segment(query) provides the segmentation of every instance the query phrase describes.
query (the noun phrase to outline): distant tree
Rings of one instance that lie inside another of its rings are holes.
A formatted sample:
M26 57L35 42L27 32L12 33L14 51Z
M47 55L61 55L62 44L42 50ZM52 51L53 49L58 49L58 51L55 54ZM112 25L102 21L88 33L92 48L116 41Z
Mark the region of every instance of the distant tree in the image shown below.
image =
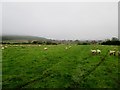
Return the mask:
M41 40L40 42L39 40L38 44L42 44Z
M83 43L81 44L83 45L90 45L90 43L85 42Z
M53 43L51 41L47 41L46 44L47 45L51 45Z
M113 41L119 41L119 39L115 37L114 37L110 40Z
M34 44L38 44L38 42L39 41L35 40L30 43Z
M103 45L120 45L120 42L118 38L113 37L111 40L108 40L101 43Z
M77 45L82 45L82 43L78 42L77 41Z

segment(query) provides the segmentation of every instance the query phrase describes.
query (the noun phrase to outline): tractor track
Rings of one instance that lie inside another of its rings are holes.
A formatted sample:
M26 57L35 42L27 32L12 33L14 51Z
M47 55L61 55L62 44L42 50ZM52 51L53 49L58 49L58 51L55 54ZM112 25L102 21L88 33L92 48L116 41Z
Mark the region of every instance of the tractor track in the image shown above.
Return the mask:
M70 88L80 88L80 83L88 76L94 71L95 71L97 67L98 67L104 62L106 57L108 53L105 53L107 54L103 57L102 58L99 63L94 66L95 67L90 70L85 72L85 74L80 77L81 79L77 82L75 82L74 80L70 80L73 82L70 84Z
M36 82L36 81L42 81L43 80L43 78L47 78L47 77L50 77L52 74L51 70L54 65L50 68L43 71L43 74L42 75L40 75L40 77L37 77L30 81L20 85L18 85L15 88L21 89L30 84ZM80 82L78 83L78 82L75 82L75 81L71 80L73 82L72 84L70 84L70 88L71 86L76 88L78 87L81 85L79 83L85 79L85 77L89 76L97 67L100 66L101 63L105 60L105 58L108 55L106 54L104 57L102 57L101 61L97 65L95 65L94 68L88 71L86 71L86 73L84 75L82 75L82 78L80 79ZM90 54L89 56L83 58L81 61L84 61L85 60L92 57ZM62 62L61 61L55 64L56 65ZM9 79L10 82L13 78ZM15 77L14 77L15 78ZM5 81L6 81L6 80ZM4 82L4 81L3 82ZM73 84L74 83L74 84Z
M37 81L42 81L43 78L46 78L51 76L52 75L52 71L50 74L49 70L50 72L51 70L54 65L52 66L52 67L44 71L43 74L39 77L35 78L35 79L23 84L17 86L15 87L21 89L28 85ZM81 60L82 61L86 60L88 58L93 57L90 55L86 57ZM62 62L59 62L55 64L56 65Z

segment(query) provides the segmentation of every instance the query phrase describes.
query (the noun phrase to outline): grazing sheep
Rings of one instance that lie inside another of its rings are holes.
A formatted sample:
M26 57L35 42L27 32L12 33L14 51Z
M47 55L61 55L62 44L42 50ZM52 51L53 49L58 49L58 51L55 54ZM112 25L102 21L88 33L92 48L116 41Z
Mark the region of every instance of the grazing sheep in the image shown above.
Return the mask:
M19 45L14 45L17 47Z
M65 47L66 51L68 48L69 47Z
M115 57L116 51L112 50L111 50L109 51L109 55L114 55Z
M44 50L47 50L49 48L45 47Z
M41 46L40 44L39 46Z
M93 50L91 49L92 54L96 54L96 50Z
M5 47L0 48L3 50L4 48Z
M7 48L7 46L4 47Z
M102 51L98 49L96 50L98 54L102 53L100 52Z

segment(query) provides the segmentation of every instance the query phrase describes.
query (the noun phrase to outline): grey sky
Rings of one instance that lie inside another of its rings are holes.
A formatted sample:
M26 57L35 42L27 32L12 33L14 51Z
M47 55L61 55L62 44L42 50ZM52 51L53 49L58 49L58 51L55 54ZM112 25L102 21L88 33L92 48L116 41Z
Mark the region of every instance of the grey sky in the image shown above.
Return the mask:
M2 3L0 3L0 37L2 35ZM0 39L1 39L2 38L0 38Z
M82 40L87 39L101 39L110 38L114 36L118 37L118 9L117 2L37 2L21 2L17 3L13 2L9 3L5 2L7 3L3 3L2 12L2 33L5 34L11 34L26 35L30 35L44 37L54 39L74 39L72 40L78 39Z

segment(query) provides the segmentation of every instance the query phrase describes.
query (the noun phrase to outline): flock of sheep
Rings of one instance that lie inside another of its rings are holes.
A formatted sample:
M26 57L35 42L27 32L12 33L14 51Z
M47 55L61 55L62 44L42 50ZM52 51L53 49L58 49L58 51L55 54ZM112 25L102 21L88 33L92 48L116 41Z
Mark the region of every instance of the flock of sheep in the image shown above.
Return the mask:
M67 46L69 47L65 47L66 50L71 48L71 46ZM46 47L44 47L44 50L48 50L48 48Z
M120 51L116 51L115 47L114 50L109 50L109 55L113 55L116 56L116 55L120 56ZM101 54L101 50L97 48L98 49L91 49L91 53L94 55ZM3 50L9 46L5 46L1 45L1 49ZM71 48L71 46L67 46L69 47L65 47L66 50ZM44 47L44 50L48 50L48 48L46 47ZM16 46L25 46L23 45L13 45ZM28 45L26 46L30 46L32 45ZM40 45L39 45L37 46L42 46Z
M114 55L114 56L118 54L119 57L120 55L120 51L113 50L109 50L109 55ZM100 49L94 50L91 49L91 53L94 55L100 54L101 52L101 50ZM71 46L67 46L69 47L65 47L66 50L71 48ZM46 48L45 46L44 50L48 50L47 46Z
M116 49L112 50L107 51L109 52L109 55L112 55L116 56L116 55L120 56L120 51L116 51ZM100 52L102 51L98 49L96 50L92 50L91 48L91 53L95 55L98 54L102 53Z
M3 47L1 44L1 48L2 50L6 48L8 47L6 46Z
M91 48L91 53L94 54L100 54L101 52L102 51L98 49L96 50L92 50Z
M114 56L118 54L119 57L120 55L120 51L110 50L109 53L109 55L114 55Z

